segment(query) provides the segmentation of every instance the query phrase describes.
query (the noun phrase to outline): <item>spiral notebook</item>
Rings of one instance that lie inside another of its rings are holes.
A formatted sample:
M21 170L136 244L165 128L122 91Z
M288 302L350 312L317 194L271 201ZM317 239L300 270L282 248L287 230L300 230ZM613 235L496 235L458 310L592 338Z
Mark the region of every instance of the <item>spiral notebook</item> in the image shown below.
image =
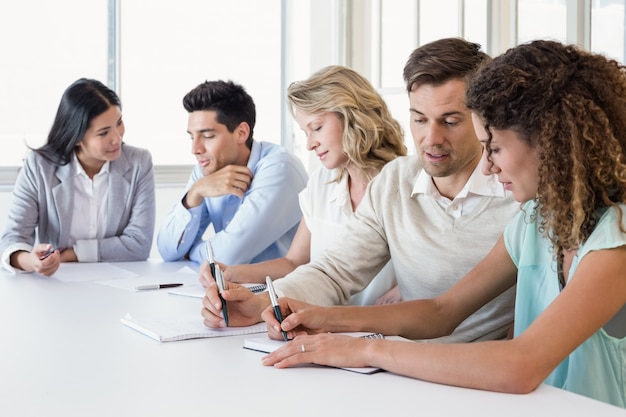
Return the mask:
M267 331L266 323L262 322L251 326L243 327L209 328L204 325L201 316L197 314L187 316L173 317L134 317L128 314L120 319L121 323L157 341L162 342L180 341L189 339L219 337L258 333L262 333Z
M206 290L202 285L198 284L191 285L186 285L170 289L167 293L174 295L186 296L198 298L203 298L205 294ZM245 284L239 284L246 287L254 293L262 292L266 290L266 284L243 283Z

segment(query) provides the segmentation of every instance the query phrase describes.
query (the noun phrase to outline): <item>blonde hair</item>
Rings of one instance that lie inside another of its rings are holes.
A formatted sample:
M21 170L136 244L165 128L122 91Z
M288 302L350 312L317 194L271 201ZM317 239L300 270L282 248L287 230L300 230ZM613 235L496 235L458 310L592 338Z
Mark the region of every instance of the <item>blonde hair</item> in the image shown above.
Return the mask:
M344 124L342 147L350 162L358 169L364 180L368 182L381 170L384 165L399 156L406 155L407 151L401 126L392 116L385 102L368 80L350 68L335 65L323 68L305 80L293 83L288 87L287 98L293 115L297 109L307 113L314 114L329 112L336 113L342 120ZM342 177L344 169L340 169L338 180Z

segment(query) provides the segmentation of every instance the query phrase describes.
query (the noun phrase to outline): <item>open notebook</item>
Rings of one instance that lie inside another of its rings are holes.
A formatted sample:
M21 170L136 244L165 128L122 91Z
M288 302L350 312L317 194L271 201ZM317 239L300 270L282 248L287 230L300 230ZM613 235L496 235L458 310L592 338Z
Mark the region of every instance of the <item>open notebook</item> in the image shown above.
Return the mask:
M245 338L244 343L244 348L261 352L269 353L283 346L286 342L279 340L270 339L266 334L265 336L249 337ZM353 332L339 333L347 336L377 339L381 339L409 341L411 340L398 336L384 336L378 333ZM381 368L373 367L364 367L360 368L342 367L341 369L364 374L371 374L382 370Z
M121 323L160 342L166 342L200 338L220 337L267 332L266 323L262 322L251 326L243 327L211 328L206 327L203 323L202 317L198 314L176 317L161 317L139 318L128 314L120 319Z

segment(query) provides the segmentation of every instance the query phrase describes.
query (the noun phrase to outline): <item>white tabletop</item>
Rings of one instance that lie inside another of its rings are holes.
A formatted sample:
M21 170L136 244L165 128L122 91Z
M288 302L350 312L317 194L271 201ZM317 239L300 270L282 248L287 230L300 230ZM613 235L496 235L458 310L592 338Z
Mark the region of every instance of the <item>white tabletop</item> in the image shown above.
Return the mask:
M119 319L127 313L142 315L182 314L201 311L200 299L170 295L164 290L134 292L94 282L63 282L30 274L12 276L2 272L0 279L0 416L198 416L229 415L280 416L389 415L494 416L562 415L573 416L626 416L625 410L544 385L530 395L510 395L438 385L383 372L368 376L332 368L311 366L282 370L261 366L262 353L243 349L244 336L239 336L160 343L121 324ZM172 273L189 264L150 261L137 263L121 263L117 266L142 275Z

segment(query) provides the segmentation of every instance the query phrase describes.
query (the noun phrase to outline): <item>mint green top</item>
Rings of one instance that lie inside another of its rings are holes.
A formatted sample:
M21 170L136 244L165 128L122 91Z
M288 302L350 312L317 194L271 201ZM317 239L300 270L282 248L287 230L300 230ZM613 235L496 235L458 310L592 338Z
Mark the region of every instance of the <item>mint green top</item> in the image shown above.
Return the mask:
M558 281L556 263L553 259L550 242L539 232L537 222L529 220L529 214L533 212L534 202L529 202L505 229L504 238L507 249L518 270L515 316L515 336L521 334L547 307L559 294L560 290ZM610 336L604 329L600 329L568 356L545 380L547 384L602 401L626 408L626 337L618 338ZM615 208L610 208L603 213L595 229L585 243L579 247L577 255L573 261L569 274L572 278L580 260L591 251L613 248L626 245L626 234L621 232L618 225L619 211ZM626 226L626 205L620 204L623 213L622 224Z

